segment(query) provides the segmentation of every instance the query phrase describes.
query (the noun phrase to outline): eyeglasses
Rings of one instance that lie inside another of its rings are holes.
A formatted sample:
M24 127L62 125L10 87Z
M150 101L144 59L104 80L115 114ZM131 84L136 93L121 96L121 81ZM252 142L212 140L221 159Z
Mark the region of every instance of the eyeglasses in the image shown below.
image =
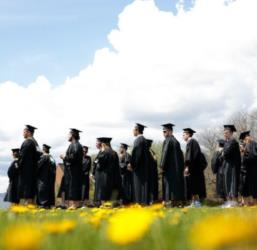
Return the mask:
M163 130L163 133L167 133L167 131L165 130Z

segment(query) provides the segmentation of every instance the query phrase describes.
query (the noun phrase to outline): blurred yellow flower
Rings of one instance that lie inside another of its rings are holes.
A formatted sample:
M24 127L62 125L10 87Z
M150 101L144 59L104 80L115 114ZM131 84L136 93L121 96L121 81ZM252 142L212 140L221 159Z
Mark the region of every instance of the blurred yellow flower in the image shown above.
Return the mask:
M117 244L123 245L135 242L141 239L146 233L150 227L152 223L154 218L153 214L150 210L142 208L130 208L126 210L118 212L111 217L108 224L107 231L107 236L109 240Z
M72 231L75 227L76 226L76 222L71 220L65 220L61 221L53 222L48 222L44 224L43 225L43 229L49 233L55 234L64 233Z
M202 220L192 228L190 235L190 239L194 246L197 246L198 249L215 249L223 247L235 246L241 244L248 242L255 241L257 232L257 224L255 220L250 216L243 216L239 213L223 214L210 216Z
M38 248L44 235L38 226L34 224L16 224L7 228L4 233L1 240L4 249L9 250L33 250Z
M19 205L14 205L10 207L10 211L16 213L24 213L29 211L29 208L25 206Z

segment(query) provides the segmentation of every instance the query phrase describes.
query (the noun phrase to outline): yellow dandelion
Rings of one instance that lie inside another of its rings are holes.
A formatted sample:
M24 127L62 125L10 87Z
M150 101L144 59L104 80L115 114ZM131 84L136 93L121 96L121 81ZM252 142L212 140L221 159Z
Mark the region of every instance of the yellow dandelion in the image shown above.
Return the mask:
M111 217L107 229L107 236L109 240L117 244L122 245L130 244L139 240L144 236L149 229L152 223L154 218L152 212L147 209L131 208L124 211L118 212Z
M214 249L222 247L232 246L237 244L241 244L245 242L255 241L257 231L256 226L256 222L249 217L244 217L237 213L231 214L223 214L210 216L202 220L192 228L190 235L190 239L193 244L194 245L201 249L205 249L206 248L210 249Z
M66 233L71 231L74 230L75 226L76 226L76 222L71 220L65 220L61 221L55 222L50 222L46 223L43 225L43 229L47 232L53 234L57 234Z
M31 204L27 205L27 208L33 210L34 210L38 208L35 206L36 205Z
M160 203L156 204L154 204L150 206L150 209L153 210L159 210L164 208L164 204Z
M29 208L25 206L19 205L14 205L10 207L10 211L14 213L25 213L29 211Z
M5 250L33 250L38 248L44 236L42 232L38 226L33 224L17 224L9 227L4 233L2 237L2 244Z

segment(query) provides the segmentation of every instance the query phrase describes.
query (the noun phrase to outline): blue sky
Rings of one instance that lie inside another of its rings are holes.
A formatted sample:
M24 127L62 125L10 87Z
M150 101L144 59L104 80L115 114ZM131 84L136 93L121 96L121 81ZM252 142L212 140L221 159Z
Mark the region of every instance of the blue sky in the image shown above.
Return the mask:
M117 25L119 13L123 10L125 6L133 2L133 0L51 0L40 1L28 0L23 1L17 0L0 0L0 35L1 39L0 56L0 83L9 80L14 81L20 84L27 85L35 80L38 75L45 75L52 84L61 84L65 80L67 76L74 76L82 69L86 67L93 59L94 53L97 49L108 46L107 34ZM156 3L161 10L174 11L177 0L156 0ZM185 0L186 7L190 6L191 0Z

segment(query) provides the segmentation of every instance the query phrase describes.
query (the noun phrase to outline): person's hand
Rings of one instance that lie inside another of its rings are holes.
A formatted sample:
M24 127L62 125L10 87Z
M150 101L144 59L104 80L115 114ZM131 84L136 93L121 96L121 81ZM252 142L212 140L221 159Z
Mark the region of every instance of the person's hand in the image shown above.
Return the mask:
M128 170L132 172L133 170L133 169L130 163L129 163L127 167Z
M185 177L190 176L189 169L187 166L184 171L184 175Z
M65 155L63 154L61 154L60 157L63 161L65 157Z

